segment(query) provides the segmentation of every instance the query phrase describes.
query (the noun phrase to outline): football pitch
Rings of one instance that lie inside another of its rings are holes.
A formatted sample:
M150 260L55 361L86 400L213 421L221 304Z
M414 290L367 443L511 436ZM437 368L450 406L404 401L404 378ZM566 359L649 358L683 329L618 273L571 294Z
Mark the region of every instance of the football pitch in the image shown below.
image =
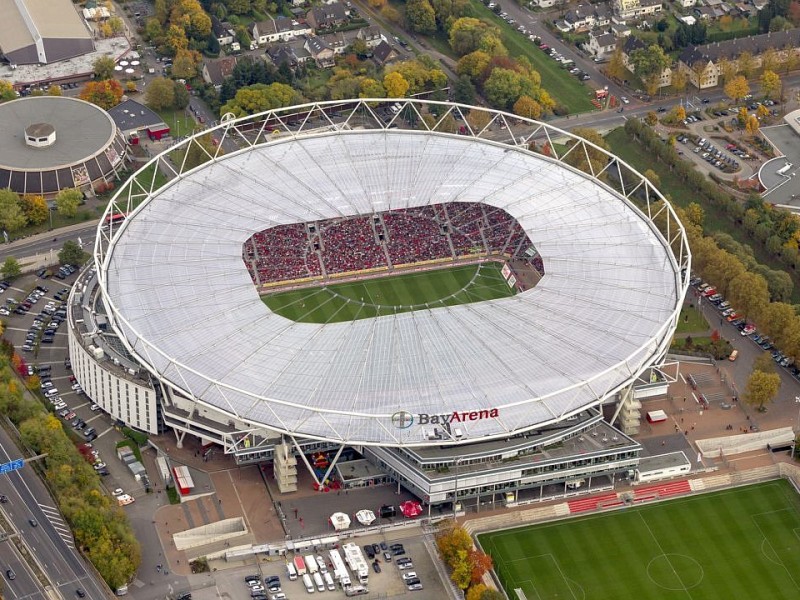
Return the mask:
M426 309L508 297L515 294L516 290L507 284L501 272L502 264L489 262L478 265L470 265L390 276L348 283L335 284L271 294L262 298L266 305L274 312L289 319L300 322L323 323L341 322Z
M478 535L482 548L493 557L496 570L510 599L545 600L667 600L672 599L701 600L772 600L800 598L800 498L787 481L780 480L767 483L557 522Z

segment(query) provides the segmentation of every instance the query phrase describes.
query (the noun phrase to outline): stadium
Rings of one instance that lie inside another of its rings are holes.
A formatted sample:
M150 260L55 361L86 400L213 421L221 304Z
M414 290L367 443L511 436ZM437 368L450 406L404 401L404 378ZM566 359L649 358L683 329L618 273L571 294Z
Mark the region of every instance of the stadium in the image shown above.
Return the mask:
M220 446L240 463L271 463L281 492L297 489L297 461L304 463L317 486L334 480L351 487L398 482L432 505L498 496L508 504L537 499L560 486L604 486L634 474L641 447L632 437L638 422L638 399L667 386L660 371L687 287L690 257L684 232L671 208L645 178L602 149L546 124L476 107L431 101L367 99L302 105L224 121L212 131L213 151L193 137L154 158L115 196L101 224L92 265L70 303L70 354L77 379L94 402L128 425L154 434L172 430L180 444L187 434ZM206 162L190 169L185 157L201 152ZM345 476L346 462L358 476Z

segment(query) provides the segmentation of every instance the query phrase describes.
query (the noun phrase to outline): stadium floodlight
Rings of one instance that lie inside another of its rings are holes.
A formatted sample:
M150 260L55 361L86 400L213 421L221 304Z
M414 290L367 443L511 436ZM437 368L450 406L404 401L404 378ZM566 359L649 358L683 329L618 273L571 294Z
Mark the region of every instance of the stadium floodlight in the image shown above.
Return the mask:
M600 403L628 385L666 354L688 285L690 258L685 232L671 207L647 179L611 153L556 127L506 113L452 103L415 100L365 99L304 104L228 121L202 133L217 140L211 150L194 136L151 159L114 197L99 228L94 254L99 282L112 326L129 351L155 376L202 407L212 407L235 420L300 437L366 445L437 445L506 437L561 420ZM254 233L281 225L316 222L454 202L479 203L506 211L523 228L545 265L545 275L535 287L505 298L325 324L293 321L273 312L262 302L243 261L243 245ZM206 157L204 164L188 163L188 155ZM127 217L118 223L109 217L120 214Z

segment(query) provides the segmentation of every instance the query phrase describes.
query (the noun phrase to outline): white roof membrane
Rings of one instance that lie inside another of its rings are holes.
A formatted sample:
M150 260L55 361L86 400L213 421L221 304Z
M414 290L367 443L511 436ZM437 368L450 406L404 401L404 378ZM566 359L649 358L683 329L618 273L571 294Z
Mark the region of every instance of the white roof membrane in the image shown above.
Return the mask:
M114 325L130 347L153 371L201 401L248 421L302 436L366 444L441 444L426 440L422 427L396 428L390 417L398 411L439 414L497 408L498 416L458 424L466 439L500 436L538 426L596 403L636 375L664 348L674 328L674 316L682 296L675 260L649 222L629 203L588 176L538 154L468 137L400 130L362 130L285 138L231 155L197 169L154 194L127 221L110 247L106 271L106 298L115 311ZM253 233L278 225L453 201L480 202L501 208L518 220L543 258L546 274L536 287L504 299L328 324L297 323L272 313L260 299L242 260L242 245Z

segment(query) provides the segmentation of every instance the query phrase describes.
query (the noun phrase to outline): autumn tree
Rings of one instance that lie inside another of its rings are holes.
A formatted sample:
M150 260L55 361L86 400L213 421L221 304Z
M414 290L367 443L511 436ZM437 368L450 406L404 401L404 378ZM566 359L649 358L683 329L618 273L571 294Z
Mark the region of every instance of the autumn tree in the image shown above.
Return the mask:
M691 202L684 210L684 214L688 222L698 227L702 230L705 218L705 212L702 206L696 202Z
M381 16L388 21L392 23L397 25L401 24L402 20L402 16L400 12L394 7L388 4L381 9Z
M56 197L56 205L58 213L66 217L74 217L77 213L78 208L83 200L83 195L81 191L76 188L69 188L61 191Z
M96 80L107 80L113 78L115 70L115 63L114 59L108 56L101 56L94 61L92 67L93 72Z
M756 67L756 62L752 54L748 51L742 51L739 55L736 60L738 71L745 79L749 79L753 74Z
M183 166L183 170L188 170L200 165L212 159L212 157L224 154L214 143L212 135L208 133L203 135L196 137L190 142L186 152L185 161Z
M390 72L384 76L383 84L387 97L392 98L404 98L410 86L401 73L397 72Z
M619 81L626 80L628 71L624 62L621 48L617 48L612 54L608 63L605 69L606 74L612 79Z
M428 0L409 0L406 4L406 19L408 27L412 31L424 34L430 34L436 32L436 24L435 11Z
M760 78L760 83L761 91L766 98L775 98L780 96L782 84L781 79L773 70L764 70Z
M738 102L748 94L749 94L750 90L749 86L745 77L740 75L733 78L724 85L724 92L733 102Z
M257 113L268 110L301 103L303 99L299 93L288 85L280 83L272 83L270 84L256 84L240 88L234 97L221 107L220 114L232 113L238 117Z
M172 77L183 79L191 79L198 75L198 66L201 60L200 54L194 50L182 49L176 52L171 70Z
M514 103L513 110L514 114L523 117L531 119L537 119L541 117L542 113L542 107L537 101L527 95L523 95Z
M468 560L471 570L471 584L478 584L486 573L492 569L493 563L492 558L488 555L481 551L474 548L468 552Z
M482 79L484 74L488 69L492 61L492 57L484 51L477 50L461 57L458 62L456 67L456 71L459 75L469 77L473 83L477 82Z
M759 130L760 124L758 118L754 115L749 115L745 122L745 129L747 133L751 135L755 135Z
M563 161L586 173L595 174L602 170L605 167L609 157L603 152L577 140L571 140L567 143L570 148L562 157ZM608 145L604 138L595 130L590 128L579 127L574 129L572 133L577 136L596 145L600 148L608 150Z
M79 95L80 99L90 102L106 110L108 110L120 103L123 95L123 90L121 85L117 80L111 79L97 81L90 81L84 86Z
M0 101L5 101L12 100L17 98L17 94L10 82L4 80L0 80Z
M719 70L722 83L725 84L732 80L737 75L738 71L737 63L725 57L721 57L719 63Z
M20 200L22 210L28 223L35 225L43 223L48 220L49 214L49 210L46 200L40 195L23 195Z
M688 81L688 77L686 73L683 69L677 69L677 68L672 71L672 75L671 84L676 92L683 92L686 88Z
M656 111L649 111L645 116L645 122L651 127L655 126L658 122L658 117Z
M470 587L466 593L465 600L481 600L484 592L489 589L483 584L478 584Z
M493 27L487 22L471 17L463 17L456 20L452 25L449 32L449 42L450 46L457 55L463 56L477 50L480 46L481 40L486 34L491 33L498 34L497 29Z
M491 120L491 116L487 111L478 109L472 109L466 117L466 120L473 132L480 132L488 125Z
M754 370L748 379L744 399L750 405L755 407L759 412L764 412L766 404L770 403L777 396L781 382L780 376L776 373L768 373Z
M648 168L643 174L643 175L655 188L659 188L661 184L660 176L653 170Z

